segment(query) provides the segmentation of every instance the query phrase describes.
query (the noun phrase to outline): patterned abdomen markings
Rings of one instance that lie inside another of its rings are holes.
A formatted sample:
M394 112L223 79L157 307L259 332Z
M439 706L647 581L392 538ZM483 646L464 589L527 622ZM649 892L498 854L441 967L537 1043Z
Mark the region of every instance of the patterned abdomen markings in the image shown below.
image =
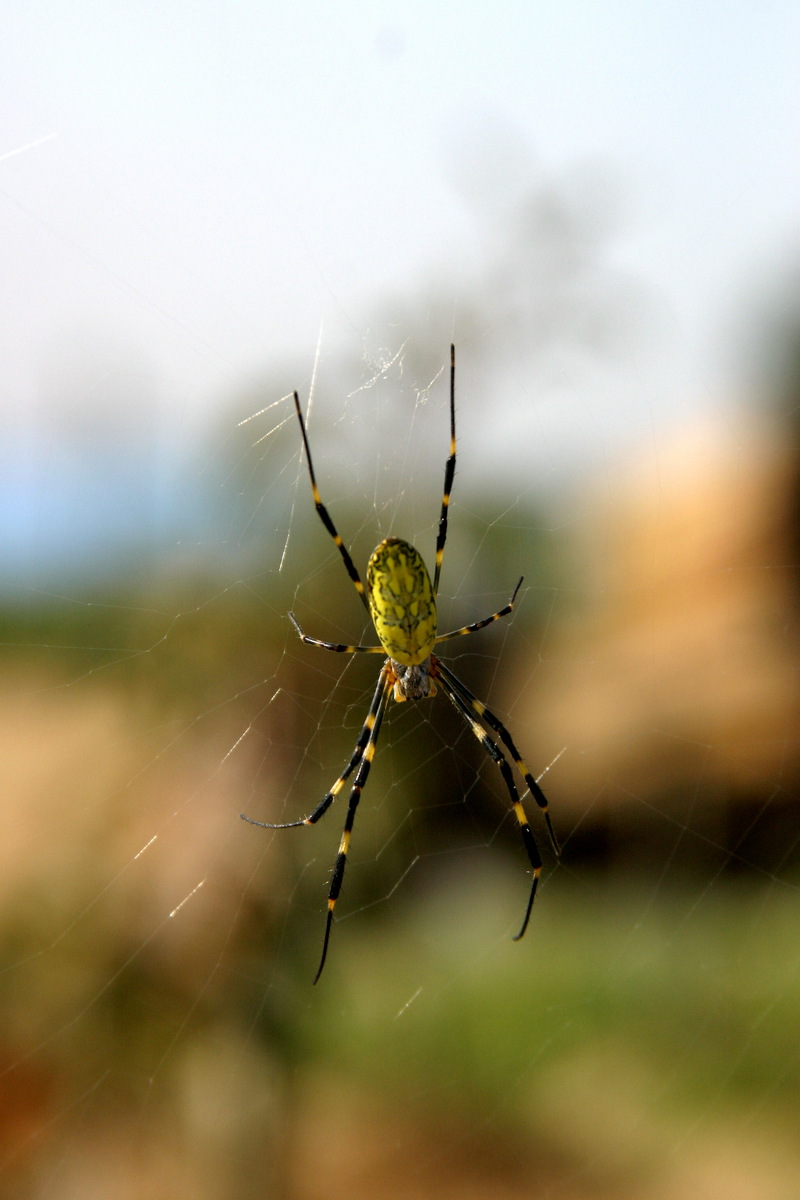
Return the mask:
M367 570L367 587L370 610L378 637L388 656L397 663L408 666L420 664L426 661L433 651L437 627L436 604L428 571L420 555L412 545L398 538L388 538L381 542L371 556Z

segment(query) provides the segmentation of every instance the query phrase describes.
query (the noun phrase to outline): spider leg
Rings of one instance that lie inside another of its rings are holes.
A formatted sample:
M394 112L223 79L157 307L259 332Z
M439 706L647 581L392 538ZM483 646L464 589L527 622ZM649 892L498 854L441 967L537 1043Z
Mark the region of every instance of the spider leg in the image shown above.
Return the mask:
M496 744L481 726L473 715L467 702L451 683L451 672L442 669L442 664L437 660L437 678L443 690L457 710L462 716L486 752L499 768L507 789L533 873L532 885L522 925L514 940L521 939L527 928L535 897L542 866L542 860L514 781L510 765Z
M294 614L290 611L289 616L299 636L304 643L333 652L350 654L359 652L368 653L379 653L385 655L387 651L381 646L364 646L358 645L336 644L316 639L306 635Z
M328 898L328 905L322 953L314 984L319 980L325 964L332 925L335 906L342 886L350 840L360 796L367 779L375 752L379 730L389 697L392 686L388 663L381 670L371 712L372 720L356 773L350 795L344 827L333 871Z
M318 514L325 528L333 540L341 555L349 575L362 602L369 613L369 607L363 583L356 567L326 508L322 502L316 480L305 423L300 406L298 393L294 391L294 401L304 443L314 502Z
M436 546L433 591L434 599L437 595L447 533L449 503L453 483L456 461L455 400L455 347L451 343L450 354L450 453L446 463L443 495Z
M289 828L315 824L326 812L350 775L361 760L365 752L365 748L370 740L375 738L375 724L379 723L378 714L384 705L386 688L386 682L382 671L365 721L359 734L354 751L347 765L328 792L309 815L298 820L284 823L273 823L258 821L241 812L240 818L253 825L264 828L273 829Z
M524 779L544 817L553 851L558 858L562 852L552 825L546 797L521 756L506 726L470 690L444 663L437 659L437 678L446 682L463 700L481 720L497 733Z
M490 616L479 621L452 631L437 636L435 640L436 644L461 636L479 631L497 620L510 614L513 610L516 598L524 577L521 577L508 603L501 609Z

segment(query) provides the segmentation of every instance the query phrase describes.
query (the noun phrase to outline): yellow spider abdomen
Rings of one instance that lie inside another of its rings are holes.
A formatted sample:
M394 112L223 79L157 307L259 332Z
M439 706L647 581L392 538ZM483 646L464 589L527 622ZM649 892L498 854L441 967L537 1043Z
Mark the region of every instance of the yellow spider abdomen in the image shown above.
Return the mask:
M409 542L396 538L387 538L376 547L369 561L367 569L367 590L370 610L378 637L388 656L397 663L409 666L425 663L433 651L437 627L436 604L428 571L419 553Z

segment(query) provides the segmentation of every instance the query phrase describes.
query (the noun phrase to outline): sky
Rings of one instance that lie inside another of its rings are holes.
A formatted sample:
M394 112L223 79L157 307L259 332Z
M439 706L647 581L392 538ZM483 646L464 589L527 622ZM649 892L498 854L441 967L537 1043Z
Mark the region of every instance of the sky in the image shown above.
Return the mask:
M491 249L492 231L482 219L481 204L493 206L495 219L515 190L549 181L579 191L582 179L605 181L614 217L608 257L616 272L640 283L659 318L671 365L670 381L647 395L647 420L658 420L731 387L722 346L751 295L780 281L800 255L800 8L789 3L513 3L292 4L239 2L35 3L7 0L0 39L0 267L4 366L0 402L6 432L3 501L9 520L0 548L26 543L60 504L67 528L88 528L106 482L96 476L77 521L63 498L85 466L85 445L154 440L160 447L185 444L271 361L313 361L320 345L360 345L374 331L387 296L415 298L433 276L447 304L448 279L463 281ZM560 453L568 459L582 416L563 420ZM628 407L601 435L610 445L628 420Z

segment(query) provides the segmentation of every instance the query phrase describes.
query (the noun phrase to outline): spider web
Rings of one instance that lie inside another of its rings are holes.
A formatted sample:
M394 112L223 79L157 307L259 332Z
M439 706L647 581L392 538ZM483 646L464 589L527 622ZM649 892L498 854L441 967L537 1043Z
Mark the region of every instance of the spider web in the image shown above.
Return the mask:
M673 344L656 345L648 292L610 264L557 188L535 193L510 259L481 247L447 289L423 282L364 311L341 297L294 355L259 355L245 384L227 340L188 305L199 283L186 262L173 262L174 294L163 299L137 265L155 254L148 230L139 229L125 258L62 217L50 227L21 177L6 200L47 244L120 309L147 310L157 337L215 372L214 417L196 423L185 376L168 421L137 358L87 340L77 358L56 345L52 373L63 400L53 431L31 427L48 452L41 494L74 484L93 438L113 467L99 480L83 473L99 556L72 565L58 555L73 508L52 519L52 567L6 593L2 696L3 901L2 1176L8 1196L347 1196L402 1195L627 1197L797 1194L798 1013L795 628L790 513L795 459L783 425L728 406L663 416L679 382L665 371ZM347 790L316 827L265 832L238 820L292 821L309 812L347 762L368 708L380 659L331 655L300 644L286 614L292 609L312 637L372 642L361 605L314 510L290 394L300 390L322 496L360 568L379 539L396 532L432 560L448 439L447 349L457 342L458 462L440 596L441 628L472 622L502 607L524 574L515 615L447 648L447 663L504 720L547 794L564 853L555 863L535 804L525 801L546 865L527 936L513 944L529 888L528 864L499 774L446 701L390 706L358 815L324 976L312 987ZM226 312L238 348L258 341L243 315ZM179 451L143 474L144 452L168 441ZM155 516L129 516L158 487ZM46 523L34 512L24 540L30 545ZM102 421L107 395L127 419Z

